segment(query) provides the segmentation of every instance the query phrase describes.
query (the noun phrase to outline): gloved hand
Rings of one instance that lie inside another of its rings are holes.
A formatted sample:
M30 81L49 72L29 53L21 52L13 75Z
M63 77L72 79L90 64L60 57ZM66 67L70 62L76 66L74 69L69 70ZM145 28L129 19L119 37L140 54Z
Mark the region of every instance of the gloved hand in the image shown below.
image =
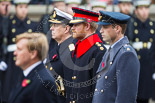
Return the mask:
M154 81L155 79L155 73L153 73L152 78Z
M0 69L1 71L5 71L6 70L8 66L7 65L4 61L1 61L0 64Z

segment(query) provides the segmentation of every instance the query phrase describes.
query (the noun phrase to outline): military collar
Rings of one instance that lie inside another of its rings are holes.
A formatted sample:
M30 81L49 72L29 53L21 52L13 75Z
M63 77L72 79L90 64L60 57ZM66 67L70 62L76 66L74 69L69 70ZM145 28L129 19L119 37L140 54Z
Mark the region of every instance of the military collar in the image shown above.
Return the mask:
M27 22L29 19L27 16L24 20L20 20L17 16L14 16L14 19L11 20L16 20L16 25L20 26L22 22L25 26L27 26Z
M118 51L126 44L129 44L128 38L125 36L125 37L121 39L118 43L117 42L115 46L114 44L114 46L110 51L110 62L113 62L113 60Z
M77 58L81 57L84 53L85 53L97 42L103 43L102 42L98 36L98 34L94 34L88 37L82 41L79 40L76 44L75 49L72 56L73 57L75 53L75 51L77 51L76 54L77 54Z
M144 22L141 21L137 18L135 18L135 22L139 23L138 24L138 26L142 26L143 25L147 27L151 26L149 24L150 19L149 18Z

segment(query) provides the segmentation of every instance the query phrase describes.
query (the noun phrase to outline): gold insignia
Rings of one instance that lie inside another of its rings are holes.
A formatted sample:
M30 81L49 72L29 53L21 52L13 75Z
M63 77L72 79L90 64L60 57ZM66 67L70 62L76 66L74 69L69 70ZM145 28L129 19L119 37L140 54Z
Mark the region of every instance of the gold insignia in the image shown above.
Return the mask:
M139 42L139 38L136 38L135 41L138 42Z
M150 31L151 34L154 34L154 30L152 28Z
M51 72L53 69L51 66L50 68Z
M72 79L75 80L76 78L76 76L73 76Z
M151 38L148 40L151 42L153 42L153 39Z
M57 17L56 16L56 11L54 11L53 14L53 18Z
M73 51L75 48L74 44L71 44L68 46L70 51Z
M75 11L73 14L74 17L75 13Z
M100 42L96 42L96 45L100 44L98 43Z
M145 41L143 44L143 48L147 48L147 43Z
M15 42L16 39L14 38L12 38L12 42Z
M16 20L12 20L12 24L15 24L16 22Z
M130 51L130 48L127 48L127 51Z
M141 57L142 56L138 55L138 59L141 59Z
M101 44L98 44L98 46L101 46Z
M48 66L46 64L46 70Z
M27 24L31 24L31 21L29 20L27 20Z
M15 33L16 31L16 29L14 27L12 30L12 33Z
M150 26L153 26L153 22L149 22Z
M134 31L135 34L138 34L138 30L136 28Z
M99 17L99 20L103 19L102 18L101 14Z
M137 22L134 22L134 26L137 26L138 25Z
M100 50L104 50L104 48L102 47L100 47Z
M31 33L32 31L32 29L28 29L28 32Z

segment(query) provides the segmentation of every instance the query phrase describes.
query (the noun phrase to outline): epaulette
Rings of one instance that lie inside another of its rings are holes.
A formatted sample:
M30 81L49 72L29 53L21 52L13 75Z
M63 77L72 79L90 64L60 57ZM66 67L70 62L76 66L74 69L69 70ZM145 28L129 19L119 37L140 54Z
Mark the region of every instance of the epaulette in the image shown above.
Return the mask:
M123 46L123 50L126 51L133 51L133 49L130 45L126 44Z
M102 51L106 48L104 48L102 43L98 42L97 42L94 44L98 47L100 47L98 48Z

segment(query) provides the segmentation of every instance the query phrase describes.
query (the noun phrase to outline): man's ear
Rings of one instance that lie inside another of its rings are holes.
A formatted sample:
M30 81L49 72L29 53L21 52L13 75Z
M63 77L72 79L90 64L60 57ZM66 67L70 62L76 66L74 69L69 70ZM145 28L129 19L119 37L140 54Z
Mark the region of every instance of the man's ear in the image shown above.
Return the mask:
M117 34L121 31L122 28L118 25L116 25L115 28L114 28Z
M65 27L65 33L64 31L65 34L69 32L70 32L71 27L68 25Z
M38 53L37 50L35 50L31 52L31 59L32 59L36 58Z
M87 31L88 30L89 30L91 26L90 23L86 23L86 27L85 25Z

